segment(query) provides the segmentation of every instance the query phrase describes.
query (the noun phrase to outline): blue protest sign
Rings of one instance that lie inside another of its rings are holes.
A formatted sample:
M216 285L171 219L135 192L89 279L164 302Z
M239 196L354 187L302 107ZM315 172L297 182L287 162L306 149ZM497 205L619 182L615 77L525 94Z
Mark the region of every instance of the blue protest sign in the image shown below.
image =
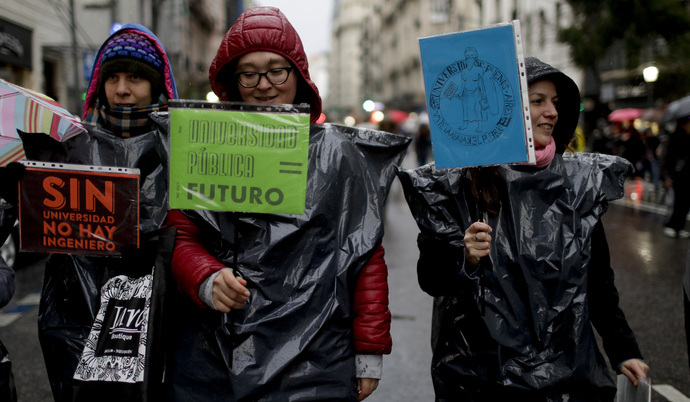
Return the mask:
M525 162L534 163L534 151L529 114L523 53L518 20L510 24L502 24L490 28L419 39L434 157L437 168L478 166Z

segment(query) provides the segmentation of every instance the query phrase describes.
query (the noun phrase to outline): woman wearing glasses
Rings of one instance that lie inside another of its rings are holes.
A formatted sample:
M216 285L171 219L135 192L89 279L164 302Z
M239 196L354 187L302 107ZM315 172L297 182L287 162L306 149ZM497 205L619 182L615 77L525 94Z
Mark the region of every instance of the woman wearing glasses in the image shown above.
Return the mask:
M239 58L236 69L235 77L240 85L238 88L242 99L246 102L252 103L287 104L292 103L295 97L297 86L297 79L295 75L290 75L292 67L287 59L274 53L261 51L250 53ZM266 71L261 73L256 71Z
M314 400L345 401L363 400L376 389L382 371L382 355L390 353L391 346L386 263L381 245L383 204L388 188L384 186L375 191L375 205L351 201L353 193L370 192L362 186L378 187L394 179L393 164L400 161L410 139L386 133L374 133L399 144L386 163L378 154L362 163L359 155L369 153L353 141L353 135L328 134L343 128L311 125L306 210L305 215L282 215L225 213L211 214L194 211L170 211L169 223L179 229L172 267L179 289L195 303L175 338L169 381L169 400L300 401ZM311 124L321 115L321 98L309 75L307 59L298 34L278 8L253 7L244 12L227 33L210 68L211 87L221 100L261 104L310 104ZM378 142L379 153L388 146ZM360 162L361 171L351 169ZM381 173L381 179L370 180Z

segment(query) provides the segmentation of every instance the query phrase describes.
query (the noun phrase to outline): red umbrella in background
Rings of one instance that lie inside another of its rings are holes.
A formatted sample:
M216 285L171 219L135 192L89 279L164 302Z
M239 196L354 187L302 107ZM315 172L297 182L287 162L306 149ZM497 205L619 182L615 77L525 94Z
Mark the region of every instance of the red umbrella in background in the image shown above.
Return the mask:
M384 113L387 118L391 120L396 124L399 124L403 122L409 117L409 113L399 110L388 110L384 112Z
M71 114L58 103L48 96L19 86L0 79L0 166L4 166L11 162L20 160L24 158L24 151L17 130L33 133L44 133L58 140L62 141L86 131L81 124L79 119Z
M618 122L631 121L637 119L643 113L643 109L633 108L625 108L623 109L618 109L609 114L608 119L611 122Z

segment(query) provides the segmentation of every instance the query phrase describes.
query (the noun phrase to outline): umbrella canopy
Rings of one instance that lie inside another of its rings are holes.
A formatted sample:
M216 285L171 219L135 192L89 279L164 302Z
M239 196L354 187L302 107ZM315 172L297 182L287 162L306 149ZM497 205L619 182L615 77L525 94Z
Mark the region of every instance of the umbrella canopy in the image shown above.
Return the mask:
M399 110L387 110L385 113L394 123L399 124L403 122L409 117L409 113Z
M666 124L680 118L690 117L690 95L689 95L677 100L670 103L667 109L661 122L662 124Z
M645 109L643 113L639 116L639 119L643 121L659 123L662 119L664 114L663 110L662 110L655 108L647 108L649 109Z
M11 162L19 160L25 156L21 141L18 136L17 130L34 133L44 133L58 140L62 141L86 131L78 118L74 116L58 103L51 98L47 96L0 79L0 166L4 166Z
M634 108L626 108L622 109L615 110L609 114L608 119L611 122L616 122L631 121L639 118L643 111L642 109Z

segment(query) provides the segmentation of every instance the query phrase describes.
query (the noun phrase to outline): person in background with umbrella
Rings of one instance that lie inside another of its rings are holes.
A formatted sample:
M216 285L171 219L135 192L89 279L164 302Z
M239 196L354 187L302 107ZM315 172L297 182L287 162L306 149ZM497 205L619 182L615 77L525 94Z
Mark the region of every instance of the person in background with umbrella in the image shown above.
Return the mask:
M167 134L161 123L151 119L152 112L168 110L168 100L178 97L169 60L161 43L151 31L138 24L127 24L108 38L98 51L85 101L83 121L88 131L63 142L44 146L30 141L46 141L49 137L35 134L23 139L28 159L54 161L77 164L136 168L140 169L139 220L141 247L130 255L123 253L122 257L97 257L68 254L51 254L46 264L39 308L39 338L54 398L57 402L77 400L78 386L74 376L101 303L100 287L111 278L122 273L123 268L131 269L145 263L140 256L152 254L150 238L162 228L167 214L167 157L166 148ZM121 383L113 383L111 397L123 389Z
M645 154L643 159L644 163L644 172L649 172L649 177L654 187L655 200L658 200L661 189L660 169L659 165L660 165L658 152L660 144L659 136L654 134L653 133L651 128L645 128L641 134L645 148Z
M673 200L672 211L668 219L664 225L663 232L666 236L674 238L686 238L690 237L690 233L685 230L687 215L690 210L690 118L686 116L676 120L676 129L671 135L669 139L663 166L666 179L665 186L673 188Z
M644 143L638 130L635 129L632 121L622 123L615 123L614 132L617 133L617 137L614 143L615 154L622 157L630 162L634 168L634 175L637 179L643 176L643 159L645 152L645 148Z

